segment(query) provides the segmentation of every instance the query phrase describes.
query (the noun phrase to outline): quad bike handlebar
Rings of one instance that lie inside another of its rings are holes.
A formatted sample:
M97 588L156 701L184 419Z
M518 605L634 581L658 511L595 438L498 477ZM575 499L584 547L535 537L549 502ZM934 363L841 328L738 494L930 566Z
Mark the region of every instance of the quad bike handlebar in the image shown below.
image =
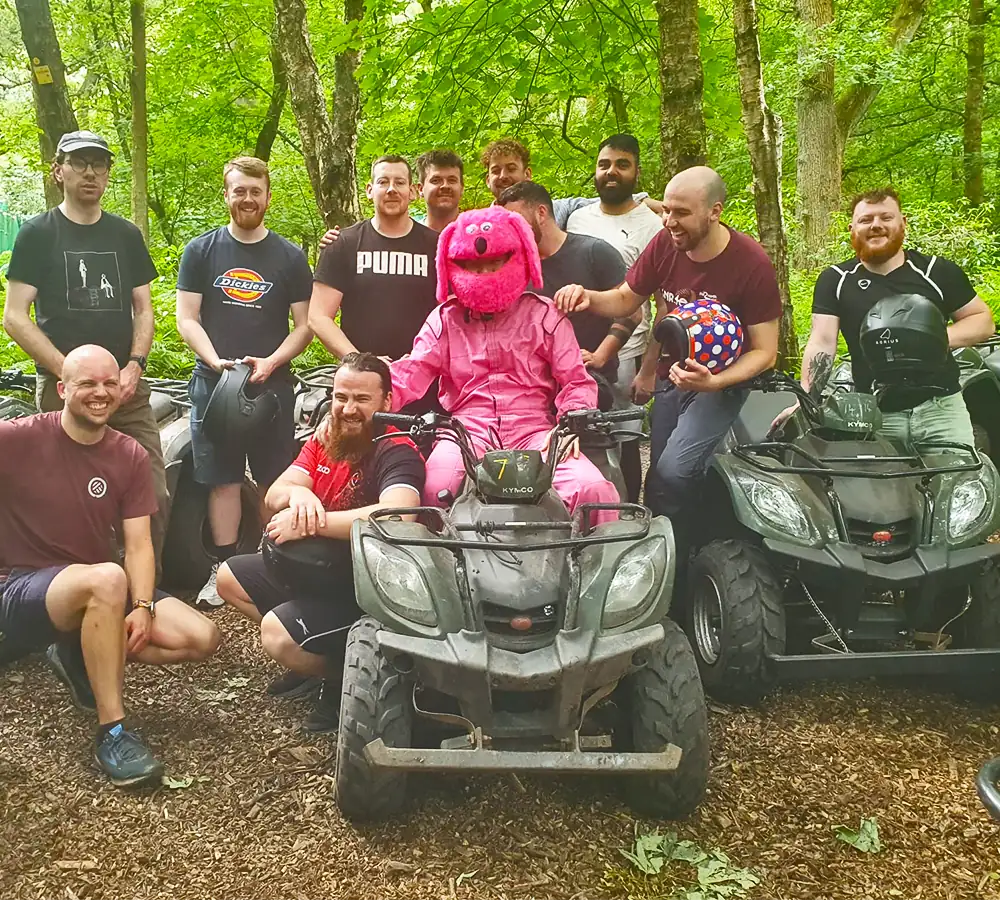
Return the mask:
M20 390L29 392L34 391L36 382L36 376L14 369L0 371L0 390Z
M1000 756L986 762L979 770L976 781L977 792L981 801L993 819L1000 821L1000 791L997 786L1000 776Z

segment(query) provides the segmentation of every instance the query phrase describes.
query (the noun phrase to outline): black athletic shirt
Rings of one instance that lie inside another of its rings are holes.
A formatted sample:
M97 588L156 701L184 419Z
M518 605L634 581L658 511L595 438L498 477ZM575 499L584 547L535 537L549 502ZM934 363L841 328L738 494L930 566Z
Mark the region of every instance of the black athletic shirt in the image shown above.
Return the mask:
M963 270L950 260L906 249L904 263L886 275L871 272L856 258L828 268L820 275L815 286L812 313L837 316L851 356L856 390L869 393L873 390L872 375L860 349L860 328L865 316L876 301L897 294L918 294L927 298L940 308L946 319L975 298L976 292ZM879 406L883 411L890 412L910 409L932 398L954 394L960 390L958 364L950 354L945 364L929 368L910 383L887 388L880 393Z
M428 315L436 307L436 274L435 261L438 233L414 221L407 236L391 239L380 234L369 219L344 229L337 240L324 249L316 267L315 280L334 288L342 293L340 328L357 349L397 359L411 351L414 339Z
M201 322L217 353L224 359L238 359L245 356L266 357L275 351L289 334L289 309L292 304L309 302L312 286L312 274L303 250L270 230L260 242L244 243L231 236L228 227L224 226L194 238L185 247L179 267L177 287L181 290L202 295ZM203 361L198 360L197 370L203 374L214 374ZM288 374L287 365L277 372Z
M126 365L131 352L133 332L132 311L132 289L152 282L158 274L138 228L126 220L104 210L97 222L86 226L72 222L56 207L25 222L18 232L7 274L8 279L31 285L39 291L34 304L37 325L63 355L84 344L96 344L110 350L121 368Z

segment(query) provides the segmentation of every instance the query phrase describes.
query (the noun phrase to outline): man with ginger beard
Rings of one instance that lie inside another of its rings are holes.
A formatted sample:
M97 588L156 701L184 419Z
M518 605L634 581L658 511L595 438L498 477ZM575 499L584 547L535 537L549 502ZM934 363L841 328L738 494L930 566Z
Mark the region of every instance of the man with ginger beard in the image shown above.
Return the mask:
M829 267L819 276L814 291L811 332L803 356L801 383L818 398L829 380L837 350L838 332L842 332L850 352L856 390L867 393L873 391L872 375L860 347L860 328L869 310L878 300L895 295L918 294L932 301L951 322L947 329L951 348L975 345L991 336L996 331L991 313L959 266L949 260L903 248L907 225L897 193L890 187L858 194L851 202L850 238L857 255L851 260ZM883 415L883 433L891 438L915 441L943 439L974 445L971 420L960 391L958 363L950 354L944 366L928 366L919 379L879 391L879 405ZM774 426L781 424L797 407L791 406L776 417Z
M346 354L335 376L330 415L303 448L296 460L271 486L264 501L274 514L265 531L275 545L317 536L331 540L334 557L342 556L340 570L320 597L298 589L293 593L276 575L261 553L233 557L218 570L218 590L223 600L260 625L262 646L267 654L289 671L273 681L267 691L274 696L303 696L322 681L317 702L305 728L316 732L336 729L340 698L340 677L347 632L360 615L355 599L349 536L353 522L383 508L419 506L424 483L424 462L406 436L374 442L373 413L390 411L392 402L389 366L369 352Z
M209 488L208 513L216 559L209 579L198 595L198 605L215 607L223 605L216 588L217 567L236 551L242 512L241 491L247 464L263 493L295 456L293 388L289 364L313 339L307 321L312 282L311 271L302 250L263 225L271 197L267 163L251 156L228 161L223 170L224 197L231 217L228 224L195 238L185 248L177 275L177 329L198 358L189 386L194 479ZM265 386L279 397L279 413L275 424L248 446L224 446L206 436L201 426L209 401L223 371L238 362L252 366L251 383ZM289 311L295 326L289 331Z

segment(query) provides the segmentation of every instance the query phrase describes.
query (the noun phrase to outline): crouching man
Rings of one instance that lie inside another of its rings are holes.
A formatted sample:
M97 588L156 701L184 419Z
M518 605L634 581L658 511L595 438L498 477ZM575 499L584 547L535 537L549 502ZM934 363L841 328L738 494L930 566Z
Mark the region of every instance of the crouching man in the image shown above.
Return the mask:
M0 657L21 655L49 645L48 659L78 707L96 712L98 720L95 754L98 764L117 786L159 781L163 768L138 736L126 728L122 692L125 658L153 665L205 660L215 652L221 639L214 624L182 602L155 589L155 565L149 518L158 511L148 453L133 439L106 426L122 401L119 365L110 351L86 344L66 354L57 387L63 410L0 423ZM114 560L116 529L124 544L124 570Z
M319 696L305 727L314 732L335 730L339 711L341 673L347 632L361 614L356 604L349 539L352 523L382 508L418 506L424 483L424 464L414 445L405 436L377 441L372 415L392 409L390 370L382 360L367 351L346 354L335 376L330 416L307 442L295 461L271 486L264 501L274 515L266 527L267 538L277 546L310 537L330 538L329 559L337 573L323 592L288 584L260 553L233 557L219 569L217 584L220 597L244 615L260 624L262 645L266 653L289 671L272 682L267 691L274 696L303 696L319 683Z

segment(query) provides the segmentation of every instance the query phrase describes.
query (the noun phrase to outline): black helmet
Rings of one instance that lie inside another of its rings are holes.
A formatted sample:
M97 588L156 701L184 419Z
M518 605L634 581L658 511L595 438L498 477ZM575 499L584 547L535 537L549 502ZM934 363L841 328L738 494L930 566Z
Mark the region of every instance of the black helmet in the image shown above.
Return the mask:
M861 350L870 368L876 385L898 384L929 368L943 365L950 355L946 320L940 309L926 297L916 294L904 294L883 298L872 306L862 324L860 331Z
M261 548L265 564L275 578L289 589L302 592L312 597L329 595L332 591L340 590L345 582L352 583L352 559L350 542L319 536L313 536L278 544L265 536Z
M276 419L281 404L274 391L249 383L252 367L239 363L229 369L224 370L210 398L204 414L203 427L206 434L214 442L239 444L256 435Z

